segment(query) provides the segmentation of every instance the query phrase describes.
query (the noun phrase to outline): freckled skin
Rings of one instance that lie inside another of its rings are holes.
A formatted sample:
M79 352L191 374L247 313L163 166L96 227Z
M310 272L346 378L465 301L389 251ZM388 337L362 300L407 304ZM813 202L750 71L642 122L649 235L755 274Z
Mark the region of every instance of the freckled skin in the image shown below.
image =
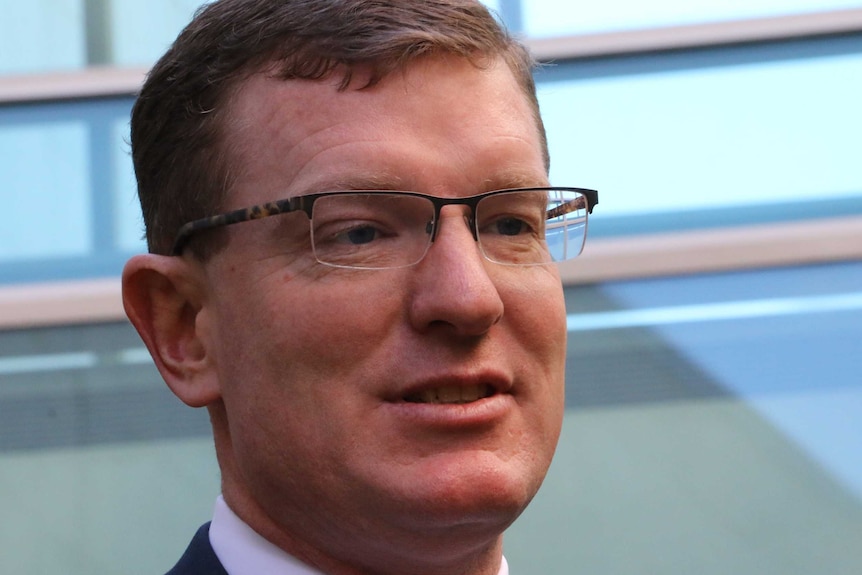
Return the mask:
M483 260L457 205L445 207L438 236L424 260L412 268L378 271L343 270L316 264L308 249L306 216L294 214L230 226L228 244L203 266L209 288L197 318L219 387L219 398L210 405L226 501L255 530L300 558L333 573L495 573L500 562L501 533L535 495L551 461L562 421L566 315L556 268L503 266ZM426 59L366 90L336 91L337 78L320 82L274 80L262 75L252 77L234 100L228 132L243 169L226 209L237 209L359 178L442 196L464 196L515 185L547 185L539 134L530 107L505 64L479 69L460 59ZM461 406L412 405L397 401L409 386L423 381L462 382L475 380L506 387L493 397Z

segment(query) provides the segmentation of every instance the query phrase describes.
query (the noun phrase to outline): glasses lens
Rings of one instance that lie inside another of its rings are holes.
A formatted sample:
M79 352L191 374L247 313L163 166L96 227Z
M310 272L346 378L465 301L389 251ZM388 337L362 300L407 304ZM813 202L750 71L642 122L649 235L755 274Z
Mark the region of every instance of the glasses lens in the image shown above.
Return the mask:
M394 268L412 265L422 259L431 242L431 223L434 218L434 206L428 199L397 193L345 193L320 197L315 201L312 216L312 244L316 258L321 263L338 267L376 269Z
M521 191L505 192L484 197L477 205L475 217L480 247L487 258L494 262L517 265L547 263L551 261L545 240L545 216L547 209L547 190L539 191Z
M586 197L580 192L565 190L550 190L548 194L548 207L546 229L546 238L548 249L553 261L563 261L575 258L582 252L587 233L588 205Z
M499 263L517 265L537 265L574 258L579 254L583 246L586 230L586 204L584 196L578 192L557 190L529 190L506 192L492 195L482 199L477 206L476 220L480 246L487 259Z

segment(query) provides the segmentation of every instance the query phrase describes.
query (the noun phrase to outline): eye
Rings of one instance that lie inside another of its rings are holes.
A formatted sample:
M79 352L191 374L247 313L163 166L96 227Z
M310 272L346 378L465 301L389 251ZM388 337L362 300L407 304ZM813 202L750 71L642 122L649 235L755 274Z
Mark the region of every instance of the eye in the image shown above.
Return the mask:
M531 215L518 213L516 214L511 212L503 213L488 219L481 223L479 230L481 234L491 237L495 236L501 239L509 238L513 239L522 239L528 236L539 236L543 234L543 229L542 222Z
M355 245L361 245L370 243L381 236L381 230L370 225L361 225L339 233L336 237L336 241L349 243Z
M476 208L477 226L478 231L490 238L495 237L502 241L525 241L529 238L539 238L544 236L545 217L547 209L547 196L545 192L527 191L507 192L492 194L482 199Z
M512 217L507 217L496 220L493 225L497 233L506 236L515 236L523 233L528 226L523 220Z

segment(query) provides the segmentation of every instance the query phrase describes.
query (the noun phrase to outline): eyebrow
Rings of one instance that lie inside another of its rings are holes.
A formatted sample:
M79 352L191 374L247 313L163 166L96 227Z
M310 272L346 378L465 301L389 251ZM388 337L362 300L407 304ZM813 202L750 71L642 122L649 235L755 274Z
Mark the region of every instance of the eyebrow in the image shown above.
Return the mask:
M504 170L492 177L487 179L483 182L483 187L482 192L518 188L546 187L550 185L548 177L544 172L532 174L522 170Z
M377 174L362 174L352 175L340 178L336 178L315 182L296 193L297 196L331 191L346 190L377 190L410 191L410 186L405 186L405 180L394 174L381 173Z
M383 172L374 174L359 174L338 178L328 179L313 183L297 191L294 195L302 195L341 190L379 190L427 192L414 185L407 179L392 173ZM541 187L546 187L550 185L547 176L543 171L539 173L531 173L521 169L516 170L504 170L483 180L479 189L466 194L471 195L505 189Z

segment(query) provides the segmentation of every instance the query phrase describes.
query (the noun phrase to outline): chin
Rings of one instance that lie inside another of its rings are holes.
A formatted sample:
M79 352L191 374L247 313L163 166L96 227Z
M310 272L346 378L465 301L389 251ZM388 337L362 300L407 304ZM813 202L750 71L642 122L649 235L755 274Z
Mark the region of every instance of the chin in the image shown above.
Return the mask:
M489 525L501 531L518 517L536 494L544 477L545 471L537 472L512 469L505 465L490 466L475 460L467 471L461 464L449 468L439 466L415 481L408 488L408 506L416 506L416 511L429 520L435 520L450 526L461 524L466 526L472 523Z

